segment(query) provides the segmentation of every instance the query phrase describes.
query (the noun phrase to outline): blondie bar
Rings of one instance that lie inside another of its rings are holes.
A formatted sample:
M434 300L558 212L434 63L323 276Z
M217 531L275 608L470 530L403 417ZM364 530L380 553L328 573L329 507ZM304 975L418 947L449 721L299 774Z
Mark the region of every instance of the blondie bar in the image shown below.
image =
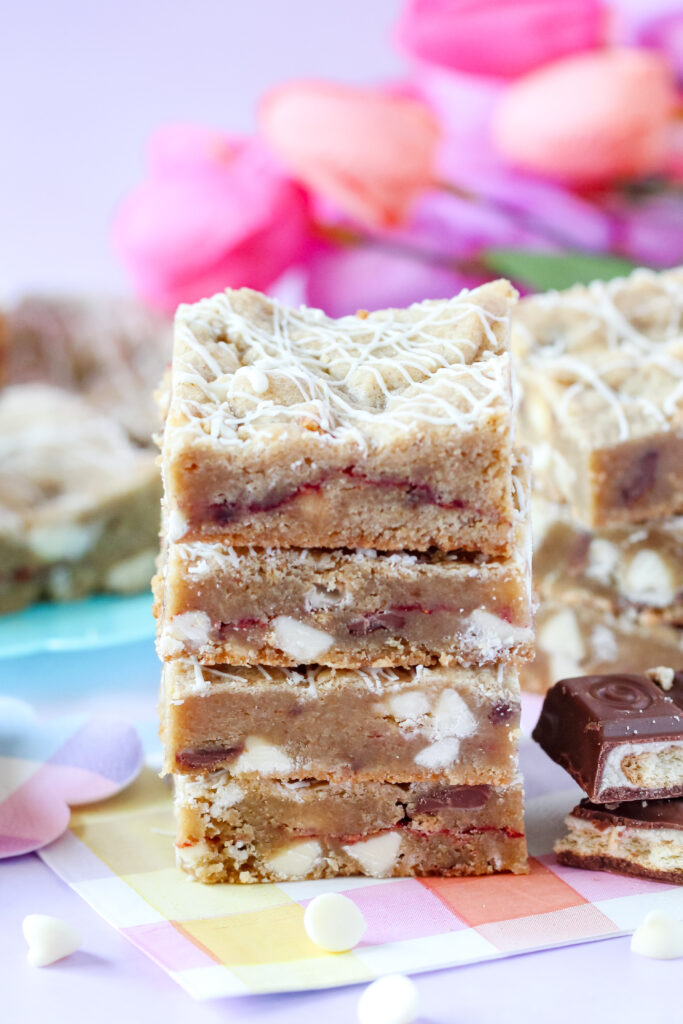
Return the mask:
M114 418L139 445L151 446L153 432L158 429L158 414L151 394L171 356L172 330L168 320L134 300L102 296L34 294L25 296L0 312L0 384L42 383L76 392L102 413Z
M438 668L345 670L302 666L299 670L257 667L208 668L192 661L175 660L164 665L160 707L166 771L189 774L227 769L232 777L255 774L264 777L327 779L334 776L406 782L441 774L454 784L508 784L516 774L519 715L519 688L516 670L512 665L478 669Z
M534 584L541 597L563 599L575 593L587 592L614 611L636 613L641 623L660 622L683 626L683 516L593 530L586 529L572 519L566 506L535 497L532 501L534 545Z
M160 481L153 454L134 446L117 423L102 415L75 394L45 385L29 384L9 387L0 393L0 612L10 611L42 598L57 600L75 599L93 591L133 592L149 585L158 544Z
M575 517L589 528L683 514L683 269L658 273L639 269L628 278L581 286L524 300L517 310L512 342L518 358L521 389L520 428L523 440L534 447L534 467L537 483L547 496L568 502Z
M295 782L239 779L221 773L212 776L176 777L177 847L178 864L201 882L239 881L243 883L330 877L361 874L375 877L486 874L496 871L527 872L522 789L518 781L508 787L456 786L437 775L426 781L400 785L386 782L300 780Z
M166 414L162 443L162 464L169 515L168 536L171 542L216 536L236 547L371 548L381 550L468 550L501 557L511 554L514 535L512 393L508 338L509 310L516 293L506 282L495 282L445 301L419 303L404 310L387 310L332 320L318 310L291 310L250 289L230 290L191 306L181 306L176 316L173 362L159 401Z
M520 681L523 689L543 693L560 678L607 672L643 673L656 666L677 666L683 663L683 630L674 626L642 622L634 615L613 613L607 605L595 601L590 594L576 591L563 600L542 600L536 613L536 651L534 660L520 668Z
M206 664L236 664L294 665L312 663L343 667L442 664L476 665L531 656L533 639L530 585L530 544L527 509L527 480L521 475L516 478L516 538L511 557L496 559L435 551L383 553L374 550L336 551L279 548L235 548L218 540L168 543L161 572L155 581L159 652L162 659L190 653Z

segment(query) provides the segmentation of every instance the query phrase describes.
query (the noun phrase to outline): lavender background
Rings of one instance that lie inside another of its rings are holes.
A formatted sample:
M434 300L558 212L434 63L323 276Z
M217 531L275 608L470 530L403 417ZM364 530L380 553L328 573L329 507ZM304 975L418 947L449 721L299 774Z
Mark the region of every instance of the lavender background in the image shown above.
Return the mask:
M291 77L325 77L341 81L373 82L401 75L407 65L390 43L390 29L401 6L400 0L151 0L25 0L10 4L7 0L0 23L0 293L35 287L125 290L128 282L109 245L109 224L117 202L142 174L145 142L151 130L163 121L188 119L242 132L254 129L257 99L269 86ZM680 6L680 0L618 0L611 5L624 11L664 10Z

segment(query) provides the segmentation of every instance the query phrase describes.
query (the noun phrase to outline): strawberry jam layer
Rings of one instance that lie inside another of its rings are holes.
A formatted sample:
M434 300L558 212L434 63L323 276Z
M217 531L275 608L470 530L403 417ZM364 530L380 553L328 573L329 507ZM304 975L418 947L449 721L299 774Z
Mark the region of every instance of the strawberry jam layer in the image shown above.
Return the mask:
M386 828L359 834L347 834L331 836L323 836L312 830L300 830L294 829L288 830L298 838L309 838L322 839L345 846L352 846L356 843L362 843L370 839L390 833L403 833L408 832L413 836L427 841L437 835L446 835L456 842L467 842L470 836L485 834L496 834L509 839L523 839L525 834L507 826L481 825L464 828L443 828L428 831L415 827L409 818L390 828Z
M417 604L391 606L385 609L372 610L353 617L342 625L351 637L367 636L379 632L399 633L417 622L421 629L421 617L433 617L444 616L449 618L449 627L464 620L474 609L461 607L456 608L445 605L424 606ZM244 633L267 630L278 616L260 618L245 618L234 621L221 622L215 629L218 639L225 639L233 632ZM516 625L511 608L502 606L496 609L496 617L508 625Z
M227 524L247 516L264 512L270 512L290 503L306 493L320 492L327 482L340 477L350 477L364 486L379 489L390 489L402 491L404 500L409 506L428 505L451 510L469 508L468 503L461 499L451 499L447 500L428 485L398 478L387 478L375 479L367 477L352 466L335 473L331 473L317 481L299 485L289 490L279 490L274 492L257 502L249 503L230 501L227 498L209 503L205 508L197 508L194 518L198 521L208 520L217 525ZM470 508L472 513L482 517L481 510Z

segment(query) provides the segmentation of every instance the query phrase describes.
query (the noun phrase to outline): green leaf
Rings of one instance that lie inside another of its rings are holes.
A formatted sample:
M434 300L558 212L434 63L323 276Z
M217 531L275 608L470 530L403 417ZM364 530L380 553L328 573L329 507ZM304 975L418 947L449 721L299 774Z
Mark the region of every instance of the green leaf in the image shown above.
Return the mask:
M487 268L536 290L563 289L578 283L587 284L596 279L607 280L630 273L637 266L627 260L609 255L569 251L560 253L506 248L490 248L480 253L480 259Z

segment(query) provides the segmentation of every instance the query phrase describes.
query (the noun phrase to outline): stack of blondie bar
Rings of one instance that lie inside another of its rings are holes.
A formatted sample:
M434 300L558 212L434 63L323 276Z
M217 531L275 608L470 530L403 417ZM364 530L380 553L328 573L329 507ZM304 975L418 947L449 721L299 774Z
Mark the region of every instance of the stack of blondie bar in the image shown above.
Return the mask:
M517 764L519 697L517 662L532 652L526 466L514 449L508 312L515 292L503 281L451 299L331 320L316 310L293 310L245 288L178 309L172 366L160 396L165 418L161 457L165 496L161 561L155 585L159 653L164 662L160 712L167 770L175 776L179 864L199 880L248 882L343 875L469 874L526 870L522 791Z
M543 691L558 678L607 671L643 672L656 665L680 665L683 655L683 269L658 273L640 269L627 278L529 298L518 305L514 335L522 389L520 424L522 439L532 446L534 458L534 582L540 601L537 619L537 658L523 676L527 686Z

